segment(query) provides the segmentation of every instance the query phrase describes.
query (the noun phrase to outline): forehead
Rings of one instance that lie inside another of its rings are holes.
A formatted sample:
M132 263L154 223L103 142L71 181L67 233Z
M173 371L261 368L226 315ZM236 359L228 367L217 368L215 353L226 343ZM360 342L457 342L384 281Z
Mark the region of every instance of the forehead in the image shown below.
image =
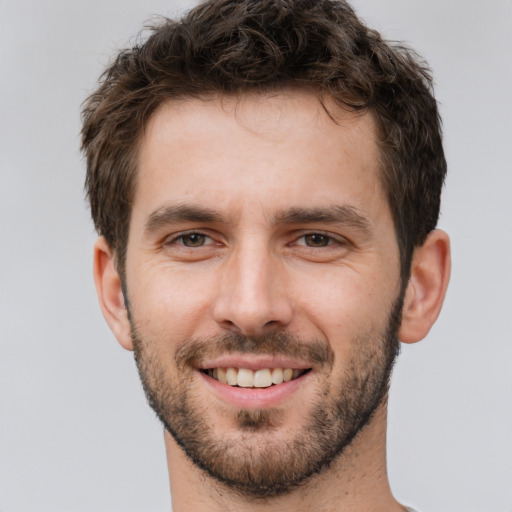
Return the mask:
M272 94L252 94L239 97L225 96L170 101L161 106L150 120L140 145L137 184L134 204L196 201L215 204L220 207L241 199L262 204L287 207L306 200L317 203L333 202L336 193L342 203L349 199L357 204L365 199L361 196L380 192L379 167L379 152L375 124L371 114L350 112L341 108L330 98L320 101L316 94L306 91L290 90Z
M305 136L311 137L315 131L318 135L327 136L327 142L338 137L351 138L353 143L369 142L365 146L365 154L372 158L377 147L377 128L372 114L367 111L356 112L340 106L331 96L319 97L318 92L296 89L285 90L265 93L249 93L238 96L232 95L210 95L199 98L187 98L167 101L160 106L150 120L146 128L142 142L142 149L160 135L166 137L177 124L199 136L208 135L209 129L222 126L231 128L234 124L248 135L256 136L268 142L282 142L285 137L295 134L298 138ZM175 130L172 135L180 145L188 141L194 144L196 140L180 138L180 131Z

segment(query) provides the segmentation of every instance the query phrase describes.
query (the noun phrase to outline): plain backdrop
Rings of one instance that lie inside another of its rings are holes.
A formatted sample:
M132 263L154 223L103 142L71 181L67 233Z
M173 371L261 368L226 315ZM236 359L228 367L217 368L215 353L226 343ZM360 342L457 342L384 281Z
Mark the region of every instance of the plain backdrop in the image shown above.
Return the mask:
M119 346L103 321L93 288L91 262L94 234L83 192L84 163L79 152L80 106L114 51L130 44L145 21L157 14L173 16L192 6L190 1L165 0L0 0L0 512L121 512L170 511L170 502L161 426L145 402L131 355ZM409 41L433 66L444 127L449 173L444 195L440 227L451 233L453 248L453 274L445 306L438 322L424 342L403 349L392 383L388 443L390 481L397 498L423 512L512 512L512 69L512 2L508 0L353 0L358 12L389 39Z

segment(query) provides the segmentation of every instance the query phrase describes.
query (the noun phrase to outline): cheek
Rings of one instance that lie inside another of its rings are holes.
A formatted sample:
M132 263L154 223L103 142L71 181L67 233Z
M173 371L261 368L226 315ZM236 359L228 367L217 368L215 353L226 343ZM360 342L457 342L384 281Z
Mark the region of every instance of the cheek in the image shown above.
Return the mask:
M183 340L194 335L201 321L206 318L212 301L210 292L214 289L207 276L194 273L177 271L164 265L155 265L153 268L140 266L139 271L131 274L132 278L128 285L134 323L151 339Z
M390 283L386 285L381 281L363 273L357 273L351 269L343 268L335 272L331 271L326 275L304 280L301 289L303 290L299 308L303 311L303 315L328 339L333 343L338 339L343 339L344 343L348 343L365 331L385 324L387 320L387 315L395 297L395 286Z

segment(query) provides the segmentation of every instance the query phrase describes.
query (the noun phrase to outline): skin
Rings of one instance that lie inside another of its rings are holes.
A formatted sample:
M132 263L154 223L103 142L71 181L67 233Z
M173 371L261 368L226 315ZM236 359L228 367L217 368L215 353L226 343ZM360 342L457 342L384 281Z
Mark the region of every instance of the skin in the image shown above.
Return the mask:
M232 332L252 337L282 331L305 340L316 339L329 346L335 356L332 368L313 370L310 376L279 403L280 413L277 429L258 431L248 439L236 421L236 407L210 387L199 371L186 374L206 422L211 425L216 435L248 444L255 450L264 443L279 445L303 430L311 401L345 374L366 333L383 331L391 308L400 291L399 253L391 213L379 180L378 153L374 123L370 114L354 115L328 105L338 121L335 125L312 93L294 90L272 95L171 102L161 107L152 118L140 146L137 188L133 204L126 263L126 285L133 323L142 337L151 341L151 351L168 369L170 380L181 378L173 357L188 339L206 339ZM385 452L386 402L384 398L368 424L328 469L294 491L270 500L251 500L240 497L193 465L167 431L165 435L174 512L227 510L248 511L294 510L395 511L404 510L391 494L387 477ZM411 277L407 285L399 335L401 341L411 343L423 339L440 312L450 273L449 239L443 231L434 231L414 254ZM114 255L102 237L95 245L95 279L103 314L121 345L130 350L134 347ZM331 211L345 211L344 218L312 221L289 212ZM214 219L204 220L176 217L176 207L214 212ZM190 246L190 232L202 235L199 246ZM246 409L257 408L249 398ZM245 355L248 366L256 361Z

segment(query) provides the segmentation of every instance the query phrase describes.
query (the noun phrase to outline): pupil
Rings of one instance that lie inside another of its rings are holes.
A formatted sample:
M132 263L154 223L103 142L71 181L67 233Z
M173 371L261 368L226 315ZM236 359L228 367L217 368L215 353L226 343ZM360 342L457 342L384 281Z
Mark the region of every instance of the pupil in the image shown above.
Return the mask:
M191 247L196 247L200 246L204 244L204 235L198 234L191 234L183 237L183 241L184 245Z
M314 234L312 235L307 235L306 238L306 242L308 246L322 247L327 246L329 241L328 237L324 235Z

